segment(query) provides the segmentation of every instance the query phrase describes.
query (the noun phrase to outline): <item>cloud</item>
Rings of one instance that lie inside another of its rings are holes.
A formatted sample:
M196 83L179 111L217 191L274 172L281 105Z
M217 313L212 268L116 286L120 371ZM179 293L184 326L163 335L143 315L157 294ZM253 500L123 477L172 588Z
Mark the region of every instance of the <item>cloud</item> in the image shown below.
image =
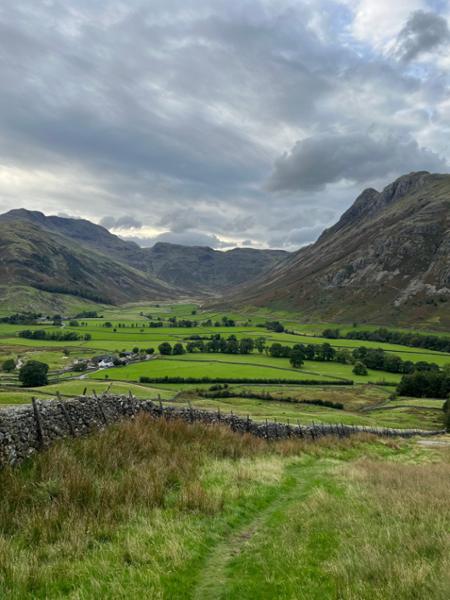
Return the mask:
M450 32L447 21L444 17L433 12L427 12L423 10L417 10L412 13L405 25L398 35L396 52L400 59L406 62L412 61L420 55L424 53L429 52L437 47L450 42Z
M247 0L238 3L227 0L176 0L79 2L22 0L5 4L0 13L0 211L20 206L53 214L60 211L102 223L127 235L133 227L142 239L164 231L174 240L214 245L252 240L255 247L265 247L278 239L280 244L300 242L316 228L329 226L367 185L386 185L395 176L416 168L442 171L447 165L439 156L448 156L450 65L444 58L418 64L394 59L392 50L411 11L430 9L429 0L277 0ZM444 8L435 2L434 10L439 19L445 16ZM414 26L411 31L412 40L422 39ZM134 215L134 222L120 219L123 214ZM373 133L389 131L389 136Z
M123 238L129 241L133 241L143 247L150 247L159 242L175 244L187 246L195 246L208 247L216 249L224 248L230 245L216 236L214 235L209 235L199 231L192 230L181 233L165 232L151 238L146 238L134 236Z
M101 219L100 220L99 224L108 229L122 230L131 229L141 229L143 225L141 221L132 216L125 215L117 218L115 218L112 216L106 216Z
M276 161L274 170L268 183L269 189L273 191L312 190L321 190L326 185L345 180L361 183L390 175L395 176L415 170L446 170L446 162L434 153L419 146L413 139L389 134L354 133L352 134L325 134L307 138L296 143L292 150Z

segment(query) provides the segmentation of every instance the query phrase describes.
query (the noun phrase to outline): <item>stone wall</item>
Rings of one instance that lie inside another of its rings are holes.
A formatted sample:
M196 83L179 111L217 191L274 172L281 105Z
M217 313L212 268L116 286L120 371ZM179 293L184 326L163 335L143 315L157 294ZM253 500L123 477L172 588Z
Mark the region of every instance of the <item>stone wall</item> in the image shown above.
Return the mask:
M174 419L179 418L189 422L199 421L211 424L224 424L236 431L251 434L268 439L280 439L290 437L307 438L313 440L325 435L348 436L355 433L366 432L382 436L392 436L411 437L416 435L429 436L441 434L445 431L433 431L360 427L345 425L330 425L322 424L293 426L289 424L272 422L258 422L231 414L222 415L220 411L204 411L192 408L182 408L162 405L149 400L139 400L130 395L126 396L106 395L100 396L82 396L71 399L42 401L34 399L31 405L22 405L0 410L0 466L19 464L35 452L46 447L59 438L82 436L103 428L109 424L124 418L132 418L140 412L145 412L156 418Z

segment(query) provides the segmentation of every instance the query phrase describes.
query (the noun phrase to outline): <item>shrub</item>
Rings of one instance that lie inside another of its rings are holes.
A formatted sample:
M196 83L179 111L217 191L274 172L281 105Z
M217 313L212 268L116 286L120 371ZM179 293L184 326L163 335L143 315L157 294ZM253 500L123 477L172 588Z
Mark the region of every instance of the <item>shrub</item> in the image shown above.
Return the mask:
M14 359L10 358L5 360L2 365L2 370L9 373L13 371L16 367L16 363Z
M368 374L367 368L366 368L365 364L360 361L358 361L354 366L352 372L356 375L363 376L367 376Z
M162 355L171 355L172 353L172 348L169 342L162 342L158 347L159 353Z
M49 366L45 363L38 361L29 361L20 368L19 373L19 379L24 387L35 387L40 386L47 385L48 381L47 374L48 374Z

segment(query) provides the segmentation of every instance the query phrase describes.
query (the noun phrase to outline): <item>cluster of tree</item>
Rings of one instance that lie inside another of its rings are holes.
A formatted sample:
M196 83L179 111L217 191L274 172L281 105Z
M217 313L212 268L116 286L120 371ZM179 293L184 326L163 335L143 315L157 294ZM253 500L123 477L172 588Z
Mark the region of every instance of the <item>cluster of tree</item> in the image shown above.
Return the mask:
M0 318L0 323L3 323L17 325L25 325L34 324L38 319L42 317L42 313L28 312L24 312L22 313L16 313L12 315Z
M447 398L450 393L450 373L448 369L443 371L417 371L403 376L397 388L398 395L417 397L442 398Z
M87 341L91 339L91 334L87 333L88 334L81 335L75 332L71 331L63 331L59 330L50 332L45 330L23 330L18 332L18 336L22 338L37 340L64 341L72 341L85 340Z
M48 374L49 366L45 363L32 360L24 364L19 371L19 379L24 387L34 387L47 385L48 381Z
M421 348L444 352L450 352L450 338L434 335L423 334L403 332L384 328L380 328L373 330L360 330L350 331L343 336L338 329L326 329L322 332L322 336L332 339L342 338L371 341L382 342Z
M353 350L352 354L353 359L361 363L370 369L387 371L387 372L408 374L417 371L431 371L438 372L440 367L436 364L423 361L415 362L402 360L399 356L386 352L382 349L373 349L364 347L360 347Z
M177 320L176 316L168 318L168 321L170 325L169 324L170 327L187 328L197 327L198 325L198 321L194 320L187 319L183 319Z
M293 367L298 368L302 366L304 360L331 361L336 359L336 351L328 342L318 345L308 344L310 345L298 344L293 345L292 347L275 342L268 349L268 354L275 358L288 358Z
M82 311L78 313L77 313L74 318L76 319L87 318L104 318L101 316L99 316L97 311Z
M161 355L180 355L185 354L186 351L181 343L175 343L173 348L171 344L167 342L163 342L158 346L158 350Z
M277 333L281 333L285 331L285 329L282 323L278 321L266 321L265 323L261 324L257 324L258 327L263 327L270 331L273 331Z
M133 347L132 352L134 354L143 354L152 355L155 351L153 347L149 347L144 349L142 348L137 347ZM120 355L118 356L126 356L126 352L122 352L118 354Z
M220 334L213 334L206 340L201 338L189 341L186 345L186 350L190 353L197 352L235 354L249 354L255 349L262 353L265 347L265 338L242 338L238 340L235 335L231 335L227 338L223 338Z
M228 327L232 327L236 326L236 321L226 316L223 316L221 320L221 322L217 321L215 322L214 326L216 327L223 326Z

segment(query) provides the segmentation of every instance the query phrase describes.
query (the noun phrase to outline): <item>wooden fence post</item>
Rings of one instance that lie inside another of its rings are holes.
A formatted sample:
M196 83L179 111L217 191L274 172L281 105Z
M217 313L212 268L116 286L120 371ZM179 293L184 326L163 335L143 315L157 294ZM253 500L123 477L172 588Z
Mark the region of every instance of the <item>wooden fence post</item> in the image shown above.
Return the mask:
M56 393L59 405L62 413L68 425L70 433L74 437L76 436L76 432L71 418L64 403L61 398L60 392L58 390Z
M45 445L45 437L42 416L40 412L39 406L39 402L33 395L32 400L33 411L36 425L37 440L38 446L41 450Z

